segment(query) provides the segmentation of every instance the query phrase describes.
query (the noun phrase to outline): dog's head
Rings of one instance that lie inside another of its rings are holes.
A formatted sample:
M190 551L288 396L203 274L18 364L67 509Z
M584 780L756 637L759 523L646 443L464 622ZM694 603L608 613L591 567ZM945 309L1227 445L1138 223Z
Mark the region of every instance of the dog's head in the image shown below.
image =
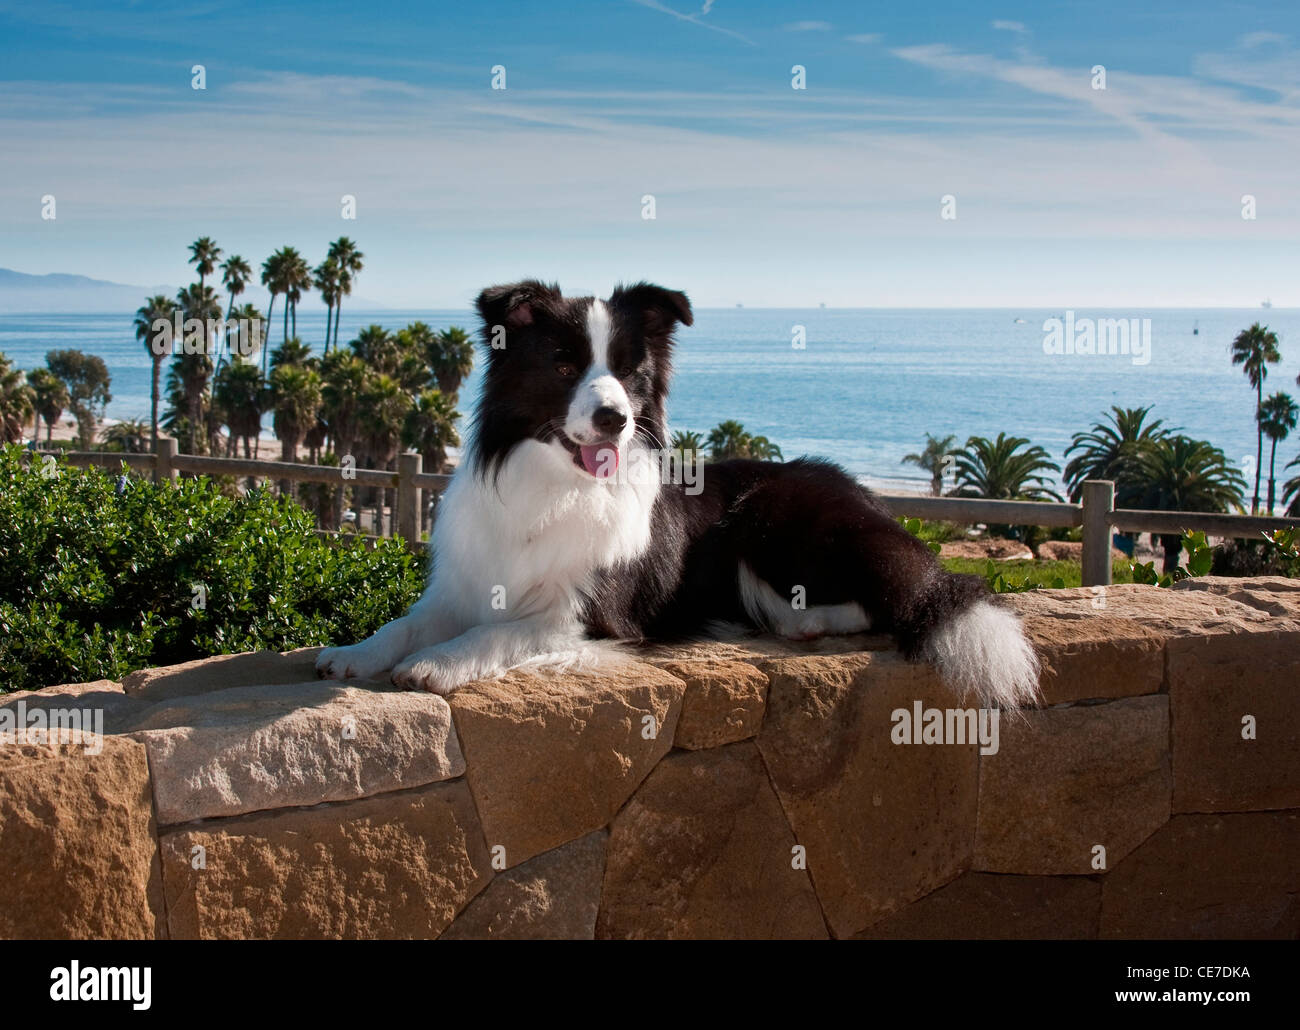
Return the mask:
M685 294L643 282L616 288L607 300L563 297L558 287L532 280L485 289L477 300L488 361L474 427L474 459L482 475L496 470L518 443L527 440L539 440L572 466L574 475L605 479L614 475L635 437L649 447L665 447L665 399L671 372L672 335L678 323L692 324L691 306Z

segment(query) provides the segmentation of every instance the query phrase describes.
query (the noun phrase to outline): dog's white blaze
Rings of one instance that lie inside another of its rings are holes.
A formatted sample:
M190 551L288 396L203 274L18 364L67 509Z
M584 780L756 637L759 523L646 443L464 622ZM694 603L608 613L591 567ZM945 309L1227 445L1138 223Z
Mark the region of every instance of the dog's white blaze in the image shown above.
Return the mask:
M600 299L593 301L587 312L587 330L593 354L592 371L608 372L608 352L612 326L610 314L606 306Z
M746 562L740 562L738 573L738 585L741 602L747 613L758 626L787 637L799 639L825 635L837 635L863 632L869 628L870 620L861 605L852 602L799 609L793 607L792 598L783 598L765 581L758 577Z
M1032 703L1038 697L1039 661L1015 614L986 600L981 601L953 615L936 628L926 645L924 656L936 666L946 681L964 696L974 692L983 707L998 706L1012 708Z
M579 443L594 442L602 436L595 428L592 420L595 413L600 407L610 407L622 413L628 421L619 436L620 445L628 443L635 430L631 402L624 388L608 368L608 355L612 326L610 314L603 302L595 300L587 311L587 331L593 355L591 364L576 388L565 419L564 432L573 440Z

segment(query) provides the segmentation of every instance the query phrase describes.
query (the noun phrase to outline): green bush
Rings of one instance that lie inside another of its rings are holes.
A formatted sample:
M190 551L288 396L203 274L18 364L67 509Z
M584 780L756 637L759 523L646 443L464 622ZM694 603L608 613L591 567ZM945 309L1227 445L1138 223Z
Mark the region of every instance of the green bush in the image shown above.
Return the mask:
M225 653L355 642L405 611L424 588L424 563L400 540L332 542L316 533L313 517L300 506L262 491L231 499L205 478L155 485L145 479L36 459L15 445L0 450L0 691L103 678L118 679L131 670Z

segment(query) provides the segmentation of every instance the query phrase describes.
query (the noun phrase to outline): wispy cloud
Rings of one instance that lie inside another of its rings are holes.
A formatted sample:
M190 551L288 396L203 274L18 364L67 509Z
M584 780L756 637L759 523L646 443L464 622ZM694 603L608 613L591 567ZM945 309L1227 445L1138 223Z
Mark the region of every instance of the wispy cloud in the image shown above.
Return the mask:
M1240 37L1232 50L1225 53L1199 55L1194 64L1197 73L1211 79L1273 93L1288 102L1300 102L1300 51L1290 46L1287 38L1273 32L1255 32Z
M829 23L824 21L810 20L805 20L786 24L782 27L785 31L792 32L822 32L829 31L834 27Z
M996 30L1007 31L1019 34L1024 34L1028 32L1027 27L1022 23L1017 21L1003 20L993 20L990 26Z
M844 37L847 41L864 44L869 44L879 42L882 38L881 34L877 33L860 33L851 35Z
M656 0L631 0L637 5L669 15L677 19L688 22L739 40L751 46L757 45L753 40L739 32L720 26L704 20L704 16L708 14L712 8L713 4L710 0L706 0L700 12L690 13L682 12L661 3Z

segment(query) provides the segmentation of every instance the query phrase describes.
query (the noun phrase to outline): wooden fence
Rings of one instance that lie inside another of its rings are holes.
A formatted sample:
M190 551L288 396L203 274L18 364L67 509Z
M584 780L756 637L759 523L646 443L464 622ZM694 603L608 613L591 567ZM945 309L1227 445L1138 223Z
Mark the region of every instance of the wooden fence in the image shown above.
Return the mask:
M1086 587L1111 584L1111 545L1113 532L1174 534L1198 530L1212 536L1247 539L1281 528L1300 527L1300 518L1123 509L1114 508L1114 482L1106 480L1086 480L1081 504L902 495L878 495L897 516L951 521L960 524L999 524L1082 528L1082 582ZM440 494L452 477L423 471L421 454L401 453L396 471L377 470L179 454L173 438L159 438L157 453L67 452L61 456L71 464L116 468L121 465L153 473L155 479L175 479L179 473L226 475L342 485L351 484L396 489L396 533L414 547L420 547L422 506L425 490Z

